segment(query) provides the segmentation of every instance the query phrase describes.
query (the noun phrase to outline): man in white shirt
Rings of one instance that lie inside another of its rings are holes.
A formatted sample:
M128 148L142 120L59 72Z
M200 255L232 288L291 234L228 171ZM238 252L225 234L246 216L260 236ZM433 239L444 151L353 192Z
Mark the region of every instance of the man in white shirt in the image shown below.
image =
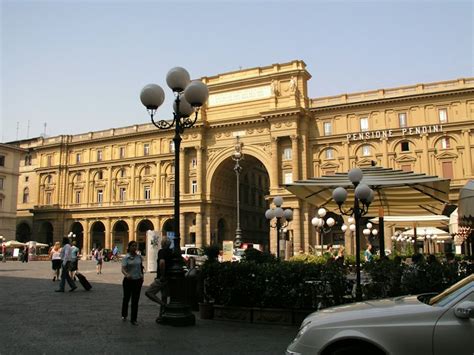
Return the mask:
M55 292L65 292L65 282L67 281L70 287L70 292L74 291L77 287L74 282L71 278L69 272L72 258L71 254L71 248L68 237L63 237L63 246L61 251L62 267L61 279L59 289L55 290Z

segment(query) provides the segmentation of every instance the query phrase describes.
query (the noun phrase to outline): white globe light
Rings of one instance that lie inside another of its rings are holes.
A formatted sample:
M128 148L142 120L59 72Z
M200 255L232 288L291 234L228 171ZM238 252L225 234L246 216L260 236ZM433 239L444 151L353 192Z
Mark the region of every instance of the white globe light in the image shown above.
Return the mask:
M329 218L326 220L326 224L330 227L334 226L335 222L334 218L330 218L332 217Z
M283 198L281 196L277 196L273 199L273 203L274 203L276 207L280 207L283 203Z
M318 213L318 216L322 218L326 215L326 210L324 208L320 208L317 213Z
M182 94L180 97L179 110L179 112L178 112L178 110L176 100L173 104L173 108L175 113L178 113L176 114L180 113L182 117L189 117L193 112L194 114L194 109L188 102Z
M432 239L436 239L439 237L437 235L433 235L432 238Z
M190 76L186 69L185 69L181 67L174 67L168 71L166 78L166 81L169 87L175 92L182 92L188 85L190 81Z
M201 82L196 80L191 82L184 90L184 95L191 106L196 107L200 107L207 101L209 94L208 86Z
M366 201L369 196L370 196L371 190L369 186L365 184L360 184L356 187L355 191L355 195L359 200L363 202Z
M392 236L391 239L395 241L397 238L396 236Z
M371 231L370 233L370 229L367 228L363 230L363 234L367 236L370 235Z
M313 226L318 227L319 225L319 218L317 217L313 217L315 218L312 218L311 222Z
M163 90L159 85L154 84L150 84L145 86L142 90L140 94L140 99L142 103L147 109L151 109L156 110L163 103L165 98L165 94Z
M351 230L349 231L355 232L356 228L356 225L354 224L350 224L349 229Z
M344 203L347 197L347 191L342 187L337 187L337 188L333 190L332 197L337 204L340 205Z
M319 221L318 225L319 227L323 227L325 223L324 219L320 218Z
M348 226L344 224L341 226L341 229L344 233L348 228Z
M373 227L372 222L371 224L370 222L366 224L366 226L369 230L370 229Z
M354 217L349 217L348 219L348 223L351 224L353 224L355 221Z
M377 229L373 229L372 232L372 233L375 237L378 233L378 230Z
M272 209L267 209L267 211L265 213L265 217L270 220L274 218L275 217L274 210Z
M285 209L284 212L284 217L287 221L291 221L293 218L293 211L290 209Z
M276 209L275 207L275 217L279 218L283 217L284 213L284 211L281 207L277 207Z
M349 180L353 183L358 183L362 180L363 176L363 173L361 169L359 168L354 168L349 171L348 176Z

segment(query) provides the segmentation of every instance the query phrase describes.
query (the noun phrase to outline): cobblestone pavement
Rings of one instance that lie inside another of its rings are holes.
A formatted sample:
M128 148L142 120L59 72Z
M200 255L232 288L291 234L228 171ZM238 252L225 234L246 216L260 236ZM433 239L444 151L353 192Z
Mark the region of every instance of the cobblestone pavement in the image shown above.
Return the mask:
M291 326L266 325L208 320L201 320L196 312L196 325L188 327L174 327L155 324L158 307L144 296L144 292L153 279L155 274L146 273L139 304L138 327L122 321L120 315L122 294L120 264L113 262L104 263L102 275L96 274L94 261L80 261L79 268L92 284L92 291L86 292L77 281L77 291L70 293L67 284L65 293L55 293L60 283L52 281L51 263L47 261L31 261L25 264L14 260L4 263L0 262L0 354L59 354L63 353L86 354L264 354L282 354L297 332L297 327Z

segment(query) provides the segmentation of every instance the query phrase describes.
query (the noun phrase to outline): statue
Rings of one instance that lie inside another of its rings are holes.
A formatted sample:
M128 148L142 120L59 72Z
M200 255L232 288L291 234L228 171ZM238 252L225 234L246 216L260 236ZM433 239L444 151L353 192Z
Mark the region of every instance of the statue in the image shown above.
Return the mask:
M295 76L292 76L289 83L289 91L292 92L296 92L297 86L297 80Z
M278 86L278 82L276 80L272 79L270 84L271 92L272 96L278 96L279 94Z

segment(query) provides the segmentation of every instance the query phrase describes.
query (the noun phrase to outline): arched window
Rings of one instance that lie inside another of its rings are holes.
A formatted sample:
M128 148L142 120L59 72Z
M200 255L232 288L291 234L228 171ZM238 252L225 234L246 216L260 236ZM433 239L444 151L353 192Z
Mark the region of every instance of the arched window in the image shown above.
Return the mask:
M27 186L25 189L24 187L23 194L23 203L28 203L29 201L29 189Z

